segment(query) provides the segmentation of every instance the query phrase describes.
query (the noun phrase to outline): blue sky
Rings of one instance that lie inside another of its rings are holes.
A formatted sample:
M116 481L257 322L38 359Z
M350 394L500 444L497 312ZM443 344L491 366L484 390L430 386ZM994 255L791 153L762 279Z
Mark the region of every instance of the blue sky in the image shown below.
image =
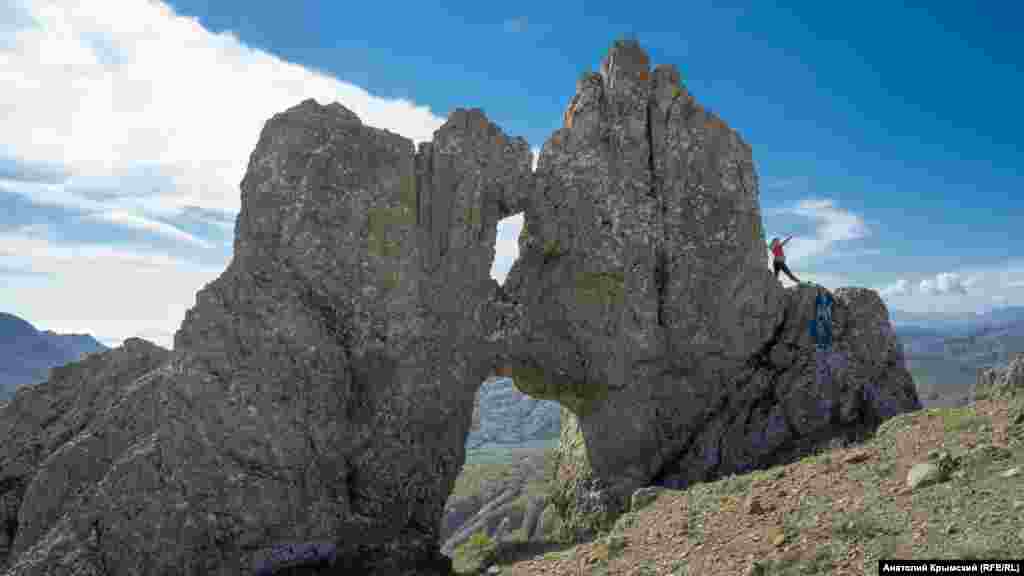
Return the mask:
M657 63L675 63L698 100L719 114L752 145L761 181L761 203L768 235L796 235L786 251L795 274L832 288L853 285L879 289L891 307L914 311L980 311L1002 305L1024 305L1024 246L1017 228L1024 215L1024 114L1019 113L1024 81L1024 54L1015 35L1024 14L1018 3L925 3L898 7L888 2L839 9L834 3L794 2L789 9L718 2L667 3L654 10L622 10L622 3L594 3L372 2L117 1L82 3L11 0L0 3L0 85L15 87L0 92L0 309L22 316L41 328L92 333L111 345L136 334L167 346L201 285L214 279L228 264L244 166L266 119L308 97L344 103L369 123L423 141L455 107L482 107L497 124L538 148L560 123L580 72L596 68L612 39L634 34ZM501 281L515 257L520 217L501 224L494 275Z

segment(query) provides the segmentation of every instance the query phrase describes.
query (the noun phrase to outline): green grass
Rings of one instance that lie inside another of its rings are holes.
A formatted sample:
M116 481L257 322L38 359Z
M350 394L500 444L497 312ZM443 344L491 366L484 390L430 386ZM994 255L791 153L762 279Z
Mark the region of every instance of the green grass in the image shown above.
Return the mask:
M453 566L457 573L464 574L477 572L494 562L498 556L496 543L482 532L477 532L461 545L454 549Z
M941 410L944 428L948 432L961 432L974 430L979 428L987 422L986 418L977 416L973 406L968 406L960 408Z
M561 248L558 240L548 240L544 242L543 250L543 254L546 261L549 261L561 256L565 253Z
M866 541L892 533L893 529L882 522L880 518L867 511L858 512L841 512L833 517L833 532L838 539L853 542Z
M751 575L764 576L778 576L815 575L826 574L835 567L833 560L833 552L830 547L821 547L810 558L798 557L789 557L765 561L755 561Z
M830 526L831 534L827 544L804 556L783 554L778 560L760 562L754 573L777 575L827 574L853 545L866 550L862 572L877 575L877 559L911 551L913 558L1007 559L1019 556L1024 547L1024 524L1013 502L1024 499L1024 476L1004 478L999 475L1013 466L1024 466L1024 444L1004 448L991 445L993 422L970 406L959 408L938 408L905 414L889 420L865 443L877 456L863 463L843 467L840 473L861 485L863 505L855 510L838 509L830 496L801 495L798 508L784 517L781 528L786 542L798 542L802 533L814 526ZM893 494L881 487L881 480L893 478L897 440L924 419L938 419L945 433L942 445L932 447L938 452L948 452L958 472L953 479L913 491L909 508L896 508ZM688 537L694 546L705 541L704 525L727 500L737 502L750 491L752 483L782 478L786 473L784 465L769 469L692 485L686 490ZM598 534L597 562L583 567L584 574L607 574L609 563L631 544L623 534L640 520L640 513L630 513L619 516L609 529ZM1011 424L1024 429L1024 397L1011 401ZM693 572L687 561L681 559L671 567L671 576L686 576ZM912 517L924 521L923 538L914 541L911 531ZM803 461L821 464L833 459L830 450L806 457ZM977 447L969 450L962 445L966 433L977 439ZM549 553L573 556L573 549L560 549ZM519 553L539 546L534 542L519 549ZM639 565L635 574L643 573L644 565ZM537 490L552 488L538 484Z

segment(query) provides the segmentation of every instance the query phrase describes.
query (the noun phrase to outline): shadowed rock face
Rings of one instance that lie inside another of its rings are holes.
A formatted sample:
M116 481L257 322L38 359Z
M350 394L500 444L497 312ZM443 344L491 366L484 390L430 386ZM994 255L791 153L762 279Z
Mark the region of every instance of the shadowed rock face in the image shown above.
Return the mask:
M616 514L633 488L654 482L674 485L763 464L834 436L868 430L881 419L919 406L881 301L874 292L854 288L836 291L832 356L816 355L807 326L814 314L815 287L783 290L768 270L751 150L736 133L693 101L671 66L652 69L636 44L617 43L597 73L581 78L562 128L545 144L535 175L526 141L507 137L478 110L459 110L417 151L410 140L365 125L345 107L306 101L266 122L243 181L233 260L221 276L201 290L175 338L174 353L152 351L130 369L116 368L129 346L94 358L121 376L94 384L114 388L88 425L40 447L32 458L0 452L0 496L19 519L6 574L243 574L279 543L335 542L340 573L446 575L450 562L438 553L439 520L464 458L476 387L495 371L513 376L521 391L563 404L559 470L562 490L552 498L570 526L585 532ZM520 257L502 288L489 276L499 218L525 211ZM22 423L26 408L16 401L0 409L0 427ZM52 406L41 419L60 418L68 408ZM827 379L816 377L821 360L831 365ZM36 387L43 397L54 393L54 381Z

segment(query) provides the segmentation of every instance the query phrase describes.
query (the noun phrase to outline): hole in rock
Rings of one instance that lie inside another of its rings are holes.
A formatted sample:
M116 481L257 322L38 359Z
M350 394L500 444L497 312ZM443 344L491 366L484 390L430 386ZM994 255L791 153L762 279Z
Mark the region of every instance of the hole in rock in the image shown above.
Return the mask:
M452 558L457 568L463 563L468 568L480 546L494 541L509 546L520 546L540 550L554 545L557 526L555 513L549 502L549 480L552 476L553 453L558 443L561 421L559 404L553 401L537 400L518 391L510 377L494 376L484 381L476 393L472 426L466 440L466 460L448 499L440 528L441 552Z
M448 499L440 528L441 551L453 559L457 569L470 567L481 545L497 541L506 543L525 542L538 549L552 545L557 528L554 511L548 503L548 480L551 476L554 450L558 443L561 422L560 407L557 402L536 399L517 391L511 377L493 376L482 382L476 393L472 426L466 438L466 460ZM518 240L524 224L524 213L519 213L503 219L497 224L495 256L490 275L502 286L519 255Z
M519 255L518 239L522 230L525 219L524 213L521 212L500 220L497 224L497 230L494 259L492 265L490 275L502 286L508 274Z

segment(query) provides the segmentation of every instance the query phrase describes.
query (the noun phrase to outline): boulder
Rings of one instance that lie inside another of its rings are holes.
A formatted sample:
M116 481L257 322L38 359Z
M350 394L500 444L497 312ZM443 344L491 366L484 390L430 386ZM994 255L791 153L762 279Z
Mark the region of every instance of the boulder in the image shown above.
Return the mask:
M658 497L665 489L657 486L641 487L632 493L629 511L635 512L655 501Z

